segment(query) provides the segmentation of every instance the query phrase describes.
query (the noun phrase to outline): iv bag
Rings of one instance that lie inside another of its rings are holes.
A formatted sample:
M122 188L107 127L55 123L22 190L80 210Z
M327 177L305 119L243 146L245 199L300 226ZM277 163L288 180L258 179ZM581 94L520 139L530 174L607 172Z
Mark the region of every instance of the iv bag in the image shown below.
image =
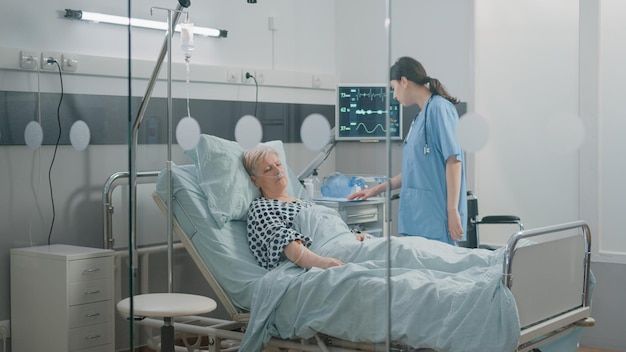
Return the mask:
M181 47L185 54L190 56L191 53L195 48L193 41L193 22L185 22L180 24L181 36Z

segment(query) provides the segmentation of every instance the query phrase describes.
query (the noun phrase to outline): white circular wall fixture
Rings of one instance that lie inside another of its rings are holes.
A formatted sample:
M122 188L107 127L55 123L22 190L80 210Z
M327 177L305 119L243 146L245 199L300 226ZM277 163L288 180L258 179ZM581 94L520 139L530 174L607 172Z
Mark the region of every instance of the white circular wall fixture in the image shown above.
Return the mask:
M259 120L255 116L249 115L245 115L239 119L235 127L235 138L238 143L245 149L249 149L254 147L261 142L262 138L262 126Z
M457 141L466 152L477 152L486 146L489 140L489 125L484 117L475 113L467 113L462 115L457 126L456 137Z
M200 139L200 127L197 121L192 117L188 116L181 119L178 124L176 128L176 136L177 142L183 150L190 150L195 148Z
M41 146L43 139L43 131L41 126L37 121L32 121L27 124L24 133L24 137L26 145L32 150L36 150Z
M313 113L306 117L301 125L300 134L301 139L304 144L309 150L318 151L322 149L329 141L331 128L327 119L322 115L318 113Z
M70 129L70 141L75 150L79 151L83 151L89 145L90 139L90 130L87 124L84 121L81 120L74 122Z
M546 148L555 154L566 154L576 152L581 146L585 138L585 128L582 120L578 115L571 113L561 113L552 116L546 119L542 138Z

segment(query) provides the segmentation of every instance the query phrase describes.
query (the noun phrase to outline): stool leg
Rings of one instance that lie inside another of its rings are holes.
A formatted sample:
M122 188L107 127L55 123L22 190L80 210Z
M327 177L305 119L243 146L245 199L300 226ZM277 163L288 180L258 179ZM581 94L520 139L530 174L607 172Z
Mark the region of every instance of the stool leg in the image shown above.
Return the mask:
M172 324L172 318L168 317L164 317L164 324L161 328L161 352L174 352L175 350L174 345L175 347L174 334L174 328Z

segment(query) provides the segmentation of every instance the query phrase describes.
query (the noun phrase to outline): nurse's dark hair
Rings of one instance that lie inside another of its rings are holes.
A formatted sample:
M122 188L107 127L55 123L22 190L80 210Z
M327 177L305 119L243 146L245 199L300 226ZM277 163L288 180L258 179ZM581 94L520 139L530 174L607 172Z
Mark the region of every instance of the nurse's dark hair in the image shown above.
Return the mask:
M406 77L406 79L420 85L429 85L429 89L433 95L440 95L449 101L454 104L458 104L459 100L448 93L446 89L439 80L428 76L422 64L416 60L410 57L400 57L393 65L390 70L390 80L395 80L399 81L402 77Z

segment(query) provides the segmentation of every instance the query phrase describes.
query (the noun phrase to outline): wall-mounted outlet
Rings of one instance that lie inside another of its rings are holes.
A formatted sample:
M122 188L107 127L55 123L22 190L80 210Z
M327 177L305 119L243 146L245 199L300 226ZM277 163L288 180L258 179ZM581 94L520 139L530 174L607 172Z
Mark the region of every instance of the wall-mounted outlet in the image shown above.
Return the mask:
M240 83L241 81L241 70L237 69L227 69L227 79L226 77L227 82L232 83Z
M316 75L313 75L312 78L312 87L315 88L320 88L322 83L320 76Z
M4 336L7 338L11 337L10 336L10 321L8 320L3 320L5 321L0 321L0 339L3 335Z
M78 59L69 55L63 54L62 57L62 70L66 72L76 72L78 64Z
M242 79L243 83L252 84L254 84L256 78L255 71L253 70L245 69L243 70L242 71Z
M268 29L271 31L278 31L278 20L276 16L271 16L269 17L268 18Z
M243 83L250 84L255 84L260 85L264 84L265 80L265 74L263 71L259 70L242 70L242 77ZM248 74L249 74L253 77L248 78Z
M257 70L255 72L255 77L257 81L257 84L261 85L265 83L266 79L265 73L263 71Z
M21 50L20 53L19 59L20 67L24 69L34 69L37 67L38 59L37 55L35 52L25 51Z
M52 52L42 52L41 57L41 69L44 70L56 70L58 69L57 64L58 62L59 68L61 64L62 66L62 58L61 60L62 55L60 53Z

